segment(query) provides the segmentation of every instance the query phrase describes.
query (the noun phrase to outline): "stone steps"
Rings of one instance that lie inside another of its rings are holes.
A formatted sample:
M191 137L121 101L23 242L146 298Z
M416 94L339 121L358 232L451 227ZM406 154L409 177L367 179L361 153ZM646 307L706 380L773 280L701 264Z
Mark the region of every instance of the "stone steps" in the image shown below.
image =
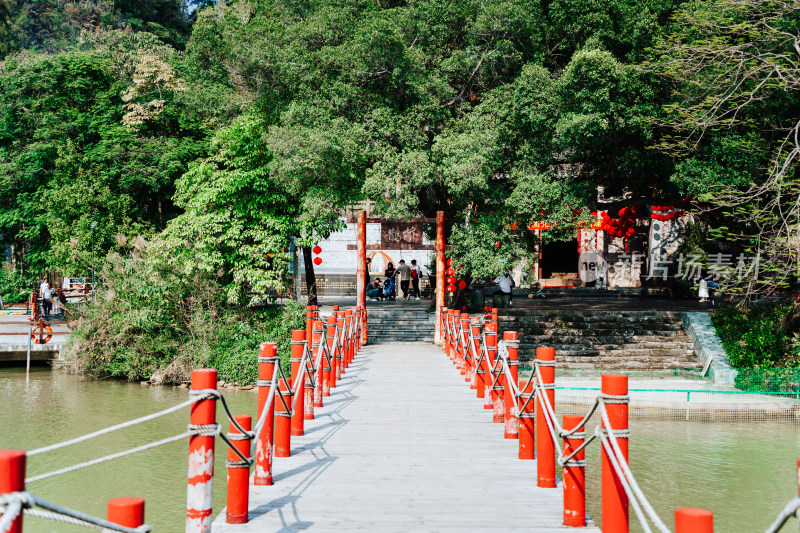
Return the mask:
M401 343L433 343L434 338L435 316L424 311L424 309L416 308L394 308L368 310L368 335L370 344Z

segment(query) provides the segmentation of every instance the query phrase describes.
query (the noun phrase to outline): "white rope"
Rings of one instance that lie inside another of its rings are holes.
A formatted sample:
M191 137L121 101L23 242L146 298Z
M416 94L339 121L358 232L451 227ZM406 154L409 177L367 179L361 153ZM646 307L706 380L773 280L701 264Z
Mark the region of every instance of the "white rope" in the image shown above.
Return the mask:
M25 491L21 491L0 495L0 505L4 506L3 514L0 517L0 532L5 533L11 526L13 522L24 508L32 507L34 503L32 496Z
M767 529L766 533L776 533L781 530L790 517L795 516L800 518L800 498L795 498L787 504L783 511L779 515L773 524Z
M274 370L268 395L264 408L258 420L253 432L255 436L251 444L250 456L255 458L255 452L257 444L268 414L272 412L270 408L276 392L278 370L279 360L274 366Z
M26 484L31 483L91 466L133 454L189 437L199 433L191 431L186 431L188 432L124 451L74 465L29 478L25 480ZM215 434L219 434L219 427L217 424L217 429Z
M205 391L191 391L204 393L202 397L195 395L188 400L182 403L159 412L119 424L59 443L54 444L27 452L28 457L52 451L88 440L108 433L152 420L174 412L184 408L200 400L209 398L214 396Z
M620 468L617 472L620 478L625 477L629 483L633 492L641 503L653 523L658 529L664 533L670 533L670 531L654 510L636 481L630 468L622 453L611 425L602 397L599 398L600 408L600 415L606 428L609 428L608 434L608 438L614 451L620 459ZM605 441L604 435L601 435L601 440Z
M91 527L97 527L106 530L110 530L119 531L123 533L148 533L152 531L152 527L146 524L135 528L131 528L113 523L103 519L98 518L64 507L44 500L36 496L32 496L36 506L44 509L47 511L31 510L25 512L27 513L45 518Z

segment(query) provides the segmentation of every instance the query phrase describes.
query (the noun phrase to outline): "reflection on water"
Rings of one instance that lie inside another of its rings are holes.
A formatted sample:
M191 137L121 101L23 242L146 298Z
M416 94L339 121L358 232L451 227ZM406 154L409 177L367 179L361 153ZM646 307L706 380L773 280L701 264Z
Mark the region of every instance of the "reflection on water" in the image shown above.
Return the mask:
M89 381L40 368L32 369L31 380L26 383L24 369L1 368L0 376L0 448L32 449L65 440L172 406L188 398L187 390L173 387L151 387L114 381ZM112 461L30 484L27 490L45 499L96 516L105 517L107 500L122 496L136 496L146 499L146 521L157 531L183 531L186 500L186 482L188 462L188 439ZM28 458L28 477L185 432L189 416L189 408L138 426L128 428L56 451ZM30 533L47 532L85 532L84 528L26 516L25 531ZM224 506L225 451L217 440L217 459L215 466L214 507L215 513ZM257 395L247 391L225 392L233 413L255 415ZM218 421L227 433L228 423L218 411Z
M800 425L789 422L761 422L745 423L660 421L632 419L631 464L636 477L661 517L672 527L674 508L689 506L709 509L715 513L715 530L722 533L764 531L791 498L796 496L796 459L800 452ZM144 386L113 381L91 381L35 368L27 384L23 369L1 368L0 379L0 448L35 449L172 406L188 398L186 389ZM104 516L107 500L121 496L137 496L146 499L146 520L158 531L183 531L184 523L188 442L178 442L113 461L31 484L29 490L40 497L96 516ZM188 421L188 409L139 426L133 427L58 451L29 458L27 474L31 476L184 432ZM592 443L587 455L588 511L594 518L600 516L599 447ZM218 440L214 495L215 515L224 505L224 449ZM256 395L247 391L226 393L233 412L255 415ZM85 530L27 516L26 532L81 532ZM219 408L218 420L227 431L227 424ZM642 531L635 524L632 531Z

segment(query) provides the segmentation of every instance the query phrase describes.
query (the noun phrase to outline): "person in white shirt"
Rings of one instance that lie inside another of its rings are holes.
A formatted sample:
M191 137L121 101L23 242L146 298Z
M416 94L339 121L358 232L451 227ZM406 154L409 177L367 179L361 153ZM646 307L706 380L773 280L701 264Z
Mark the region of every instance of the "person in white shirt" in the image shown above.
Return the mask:
M510 273L506 273L498 276L493 280L500 290L495 293L500 293L508 296L509 300L509 306L513 305L512 304L512 295L513 277L511 277Z
M55 290L51 288L49 282L45 282L44 287L41 291L42 304L44 316L47 319L49 319L50 313L53 303L53 298L55 294Z

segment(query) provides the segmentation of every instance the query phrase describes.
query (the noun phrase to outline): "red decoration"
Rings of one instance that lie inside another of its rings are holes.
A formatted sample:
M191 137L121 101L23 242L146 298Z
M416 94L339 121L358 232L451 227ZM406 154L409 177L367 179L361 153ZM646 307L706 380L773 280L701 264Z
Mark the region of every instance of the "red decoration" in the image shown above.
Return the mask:
M315 246L312 250L313 253L316 254L320 254L322 250L321 247L317 246Z
M445 270L445 275L448 276L454 276L455 273L453 268L449 268Z
M458 287L462 290L466 289L467 285L467 284L464 280L460 280L458 283Z
M457 281L455 277L451 276L448 276L445 281L449 285L455 284L456 282Z
M462 312L466 312L468 309L466 305L462 306Z
M320 265L322 263L322 259L320 257L316 257L313 259L313 263L316 265Z
M451 267L452 265L452 259L447 259L446 261L446 265L447 267Z
M452 293L456 291L456 286L454 285L447 285L446 288L446 292Z

